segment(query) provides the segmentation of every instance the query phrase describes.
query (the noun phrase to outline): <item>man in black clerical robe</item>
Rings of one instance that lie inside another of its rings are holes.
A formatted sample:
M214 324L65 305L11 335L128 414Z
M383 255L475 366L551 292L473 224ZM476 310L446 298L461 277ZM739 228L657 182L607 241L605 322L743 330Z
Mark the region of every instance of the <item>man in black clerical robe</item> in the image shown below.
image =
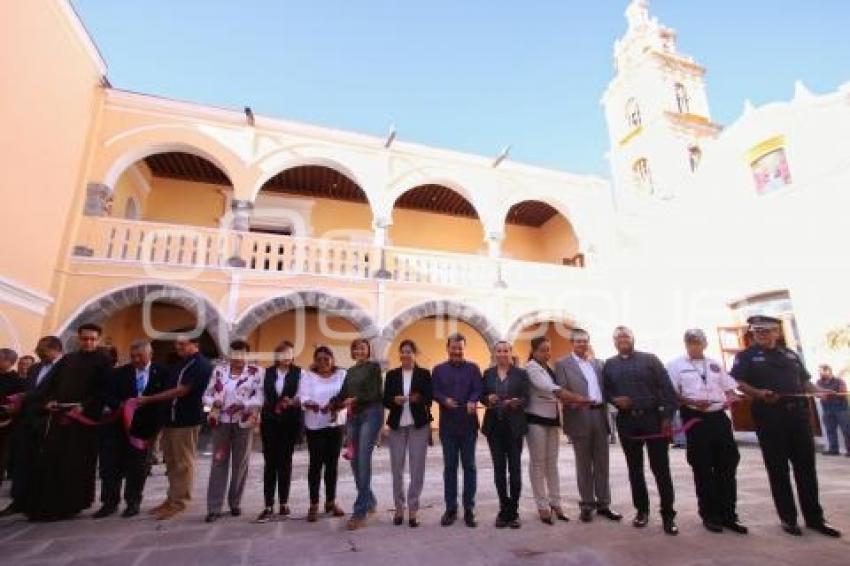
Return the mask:
M35 389L27 400L27 411L23 418L28 438L35 446L31 468L30 482L22 503L22 511L31 520L57 520L71 517L91 506L94 500L97 456L97 427L81 423L76 417L97 421L101 419L105 386L111 366L111 360L97 349L102 330L95 324L84 324L78 328L79 350L66 355L58 361L44 387Z

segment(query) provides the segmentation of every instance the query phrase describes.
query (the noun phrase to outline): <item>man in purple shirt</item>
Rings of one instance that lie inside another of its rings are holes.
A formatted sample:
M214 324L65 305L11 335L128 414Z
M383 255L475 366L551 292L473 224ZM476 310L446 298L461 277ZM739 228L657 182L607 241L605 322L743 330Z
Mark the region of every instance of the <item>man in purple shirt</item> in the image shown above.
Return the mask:
M464 522L469 527L477 527L474 511L476 484L475 450L478 431L477 405L482 389L482 373L477 365L464 359L466 340L463 335L456 333L447 338L448 360L434 367L432 373L434 399L440 406L439 430L444 460L444 490L446 510L441 520L443 526L451 526L457 519L457 475L459 459L463 469L463 488L462 499L464 510Z

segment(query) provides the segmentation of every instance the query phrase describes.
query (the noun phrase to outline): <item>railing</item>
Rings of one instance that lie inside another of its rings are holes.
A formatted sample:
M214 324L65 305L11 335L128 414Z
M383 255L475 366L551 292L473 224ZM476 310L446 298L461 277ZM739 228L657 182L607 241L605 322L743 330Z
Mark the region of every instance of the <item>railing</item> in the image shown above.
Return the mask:
M496 259L485 256L387 246L383 248L356 242L242 232L103 217L86 217L80 231L79 244L74 254L101 260L132 263L146 263L179 267L240 268L249 271L297 275L302 274L361 279L380 278L399 282L477 288L507 287L521 289L538 289L541 283L564 285L583 270L574 267L507 259Z

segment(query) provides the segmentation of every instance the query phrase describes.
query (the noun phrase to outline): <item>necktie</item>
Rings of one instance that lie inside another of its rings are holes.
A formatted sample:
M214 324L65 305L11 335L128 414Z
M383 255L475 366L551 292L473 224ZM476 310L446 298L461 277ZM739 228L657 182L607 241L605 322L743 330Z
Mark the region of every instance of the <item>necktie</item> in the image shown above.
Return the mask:
M137 395L141 395L143 393L146 382L145 376L145 372L143 371L137 371L136 376L136 387Z

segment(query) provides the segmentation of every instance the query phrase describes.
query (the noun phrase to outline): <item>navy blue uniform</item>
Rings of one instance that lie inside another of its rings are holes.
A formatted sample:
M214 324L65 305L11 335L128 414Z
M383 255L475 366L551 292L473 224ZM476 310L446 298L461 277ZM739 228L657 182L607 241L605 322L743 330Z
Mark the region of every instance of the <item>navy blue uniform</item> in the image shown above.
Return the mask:
M756 399L752 402L752 414L770 484L771 491L778 515L784 523L794 525L797 521L797 513L791 485L788 464L792 466L802 514L807 525L820 525L823 521L823 512L818 500L818 486L815 465L815 446L810 424L808 398L787 396L772 404ZM806 384L812 379L797 354L783 346L770 349L752 346L737 355L730 374L740 382L755 388L772 390L780 395L798 395L806 392Z

